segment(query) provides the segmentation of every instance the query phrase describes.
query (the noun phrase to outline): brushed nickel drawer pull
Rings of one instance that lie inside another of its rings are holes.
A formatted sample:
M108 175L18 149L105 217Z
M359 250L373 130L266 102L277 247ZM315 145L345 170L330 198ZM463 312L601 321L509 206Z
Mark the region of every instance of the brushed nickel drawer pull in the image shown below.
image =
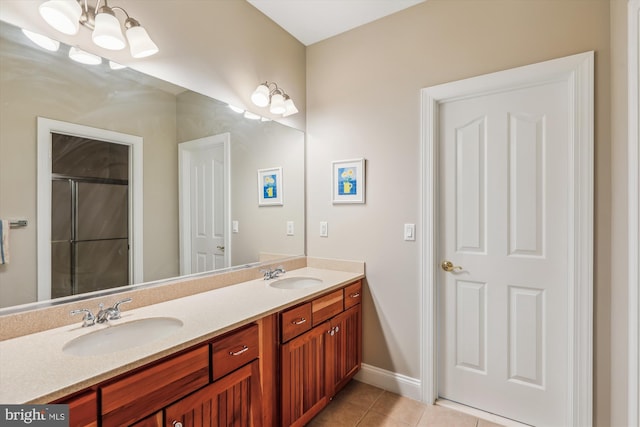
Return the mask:
M350 294L351 299L352 298L356 298L360 297L360 292L358 292Z
M291 323L295 325L300 325L306 322L307 321L306 318L302 317L301 318L294 320Z
M236 352L231 351L230 350L229 355L233 356L237 356L242 354L249 350L249 347L245 345L242 346L244 347L240 350Z

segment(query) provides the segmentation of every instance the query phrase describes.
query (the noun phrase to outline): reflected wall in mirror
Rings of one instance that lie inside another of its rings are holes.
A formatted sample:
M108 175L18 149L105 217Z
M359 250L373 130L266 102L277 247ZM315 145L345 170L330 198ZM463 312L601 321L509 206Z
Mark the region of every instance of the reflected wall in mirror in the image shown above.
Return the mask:
M128 69L112 70L106 61L96 67L74 63L67 57L68 47L62 46L56 54L36 47L17 28L0 21L0 219L28 219L28 226L10 230L10 264L0 265L0 308L29 303L37 300L37 170L37 116L142 137L143 141L143 247L144 283L180 275L180 249L178 147L180 143L223 134L229 134L230 184L230 205L227 221L237 223L237 232L230 232L230 264L236 266L257 261L261 258L304 254L304 133L274 122L246 119L221 102ZM284 202L282 206L258 207L257 170L274 167L282 167ZM294 224L294 235L287 235L287 222Z

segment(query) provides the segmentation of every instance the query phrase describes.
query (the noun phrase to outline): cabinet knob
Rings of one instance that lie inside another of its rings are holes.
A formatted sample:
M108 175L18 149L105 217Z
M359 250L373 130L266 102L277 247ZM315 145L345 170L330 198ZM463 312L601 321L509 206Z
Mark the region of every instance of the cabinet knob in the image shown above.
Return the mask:
M335 328L331 328L327 333L331 336L334 336L335 334Z
M173 420L172 425L175 427L183 427L183 424L180 422L176 420Z

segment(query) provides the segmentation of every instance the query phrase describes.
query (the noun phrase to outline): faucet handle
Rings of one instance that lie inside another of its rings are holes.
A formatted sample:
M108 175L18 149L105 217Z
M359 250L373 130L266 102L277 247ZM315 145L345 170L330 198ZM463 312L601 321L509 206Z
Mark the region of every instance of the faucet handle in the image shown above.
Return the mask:
M115 303L112 309L116 312L112 314L111 319L118 319L121 317L120 306L121 304L128 303L132 302L132 298L126 298Z
M84 313L83 319L83 323L82 327L86 327L93 326L95 323L96 319L92 312L90 310L86 309L78 309L70 311L70 315L73 316L77 314L78 314Z

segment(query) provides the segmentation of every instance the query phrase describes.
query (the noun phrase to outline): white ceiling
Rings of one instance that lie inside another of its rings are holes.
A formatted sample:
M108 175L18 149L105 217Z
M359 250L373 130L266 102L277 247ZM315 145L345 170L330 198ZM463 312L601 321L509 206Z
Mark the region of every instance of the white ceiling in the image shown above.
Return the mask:
M246 0L274 21L302 43L307 46L333 36L373 21L424 1L426 0Z

